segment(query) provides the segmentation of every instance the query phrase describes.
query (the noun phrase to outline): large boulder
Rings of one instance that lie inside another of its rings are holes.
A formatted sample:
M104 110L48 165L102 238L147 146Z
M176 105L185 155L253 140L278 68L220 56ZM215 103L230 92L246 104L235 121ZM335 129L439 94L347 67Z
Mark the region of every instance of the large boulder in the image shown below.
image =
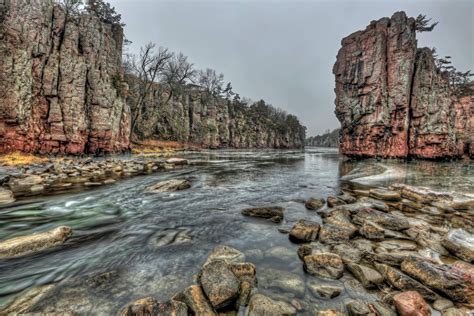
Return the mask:
M289 235L290 240L297 242L307 242L316 241L320 226L318 223L312 221L306 220L300 220L296 223L295 223L290 232Z
M412 290L416 291L426 299L432 301L436 300L439 296L430 289L414 279L398 270L385 264L381 264L375 263L376 269L381 273L383 277L390 285L399 290L403 291L407 291Z
M36 233L31 235L16 237L0 242L0 258L6 259L7 258L12 258L26 255L44 250L55 247L64 243L72 234L72 228L65 226L61 226L48 231Z
M442 245L452 253L463 260L470 262L474 261L474 235L471 234L462 229L452 229L446 236L442 241Z
M296 315L296 309L288 303L281 301L276 301L268 297L261 294L256 294L251 297L249 304L249 315L258 316L266 316L275 315L275 316L282 315L280 316L287 315Z
M340 256L336 254L330 253L316 253L304 257L304 267L305 271L313 275L325 278L334 279L338 279L343 276L344 269L344 265Z
M251 208L245 209L241 211L242 215L261 218L268 219L274 222L278 223L282 221L284 216L284 208L276 206L272 207L267 207Z
M402 262L401 267L402 271L406 273L410 276L416 279L425 285L444 294L456 302L461 302L474 303L474 283L470 282L466 282L465 277L457 268L447 265L438 265L422 258L412 256L407 258Z
M239 294L240 283L239 280L232 271L229 265L223 260L213 260L203 266L199 276L199 281L203 289L211 304L216 310L227 306L233 303L238 298Z
M191 187L191 182L187 180L183 179L172 179L170 180L162 181L148 187L147 187L146 191L154 193L169 192L187 189Z
M428 316L432 314L430 308L423 298L418 292L414 291L406 291L393 296L393 301L396 308L400 316Z

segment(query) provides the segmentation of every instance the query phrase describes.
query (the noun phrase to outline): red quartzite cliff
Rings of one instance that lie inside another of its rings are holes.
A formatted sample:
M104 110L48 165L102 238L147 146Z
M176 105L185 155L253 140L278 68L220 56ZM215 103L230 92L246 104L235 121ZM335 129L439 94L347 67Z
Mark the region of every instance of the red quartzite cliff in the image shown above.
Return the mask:
M404 12L397 12L390 18L384 18L373 22L363 31L356 32L343 39L333 70L336 78L336 114L342 127L340 147L341 153L352 157L417 158L436 159L457 158L474 155L473 132L474 91L462 96L456 96L449 86L446 75L437 69L432 52L427 48L417 49L415 19L407 17Z
M120 93L124 88L122 81L122 51L123 31L121 27L103 22L98 17L84 12L77 16L70 16L51 0L0 0L0 152L6 152L15 150L38 153L67 153L71 154L88 153L118 152L129 148L130 122L129 109Z

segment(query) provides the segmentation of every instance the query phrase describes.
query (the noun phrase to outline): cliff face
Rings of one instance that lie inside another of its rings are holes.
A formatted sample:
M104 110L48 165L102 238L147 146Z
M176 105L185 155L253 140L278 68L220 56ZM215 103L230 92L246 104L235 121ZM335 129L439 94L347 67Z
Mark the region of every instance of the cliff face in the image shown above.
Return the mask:
M339 147L339 141L340 129L336 129L331 132L325 134L307 138L305 144L306 146L323 147L330 147L335 148Z
M404 12L397 12L392 17L374 21L363 31L358 31L343 39L333 70L336 78L336 115L341 123L342 133L340 148L342 153L350 156L403 158L407 157L428 158L443 158L458 157L469 153L470 140L468 136L471 127L472 97L468 96L461 101L452 94L445 76L437 70L430 49L417 49L415 22L413 18L407 18Z
M68 153L72 154L87 153L116 152L129 148L130 120L129 109L119 91L126 89L122 82L122 65L121 61L123 33L122 27L104 23L95 16L85 13L77 17L70 16L50 0L0 0L0 83L0 153L16 150L39 153Z
M178 93L174 93L170 99L168 94L152 93L146 102L147 111L140 116L136 126L135 134L141 139L151 139L170 140L189 143L208 148L300 148L304 146L305 128L300 124L290 120L286 121L284 126L271 119L262 113L258 112L257 108L247 106L240 103L213 96L194 87L187 87Z

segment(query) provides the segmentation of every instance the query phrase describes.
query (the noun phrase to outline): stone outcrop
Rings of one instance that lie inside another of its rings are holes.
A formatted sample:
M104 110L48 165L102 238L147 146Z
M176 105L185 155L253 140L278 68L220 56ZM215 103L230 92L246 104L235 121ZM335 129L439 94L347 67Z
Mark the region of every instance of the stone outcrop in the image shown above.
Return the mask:
M436 67L432 51L427 48L417 48L415 19L407 17L404 12L397 12L390 18L383 18L377 21L372 21L365 30L356 32L343 39L333 70L336 78L336 114L341 124L342 131L340 149L342 154L357 157L405 158L409 157L434 159L472 156L472 113L474 106L474 92L469 95L461 97L455 95L449 85L446 74L439 71Z
M1 0L0 5L0 111L0 152L19 151L38 153L65 153L69 154L115 152L129 148L130 120L129 109L122 94L126 87L122 79L122 51L123 31L121 26L109 24L102 21L95 15L84 12L77 16L73 16L51 0Z
M339 147L339 141L340 129L338 128L330 132L324 134L311 137L307 138L305 142L306 147L307 146L318 147L326 147L335 148Z
M156 84L153 91L145 102L147 110L139 116L134 131L138 139L154 139L174 141L193 144L205 148L300 148L304 146L305 138L305 129L294 116L290 115L280 122L275 118L268 116L266 112L261 112L258 104L262 101L249 105L219 97L214 96L193 85L183 86L170 96L166 89ZM127 80L130 86L133 87L135 78L127 75ZM130 105L134 102L132 94L129 98Z

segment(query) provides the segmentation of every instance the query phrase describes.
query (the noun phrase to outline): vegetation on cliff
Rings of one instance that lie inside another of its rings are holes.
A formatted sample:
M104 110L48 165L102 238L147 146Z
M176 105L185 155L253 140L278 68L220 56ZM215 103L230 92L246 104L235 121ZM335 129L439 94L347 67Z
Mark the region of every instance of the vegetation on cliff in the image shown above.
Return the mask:
M339 147L339 143L340 131L342 131L338 128L331 131L328 129L324 134L310 137L306 139L305 144L306 146L323 147L330 147L335 148Z

